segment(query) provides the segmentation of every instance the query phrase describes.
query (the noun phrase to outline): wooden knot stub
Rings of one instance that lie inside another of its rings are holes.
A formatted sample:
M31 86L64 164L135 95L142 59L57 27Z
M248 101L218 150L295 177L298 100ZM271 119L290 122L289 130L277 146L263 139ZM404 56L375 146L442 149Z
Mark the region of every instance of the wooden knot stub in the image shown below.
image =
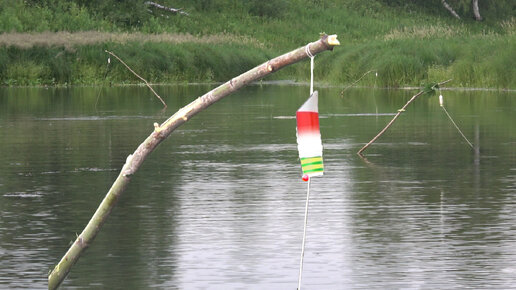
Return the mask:
M154 125L154 130L157 134L158 133L161 131L160 125L156 122L152 125Z

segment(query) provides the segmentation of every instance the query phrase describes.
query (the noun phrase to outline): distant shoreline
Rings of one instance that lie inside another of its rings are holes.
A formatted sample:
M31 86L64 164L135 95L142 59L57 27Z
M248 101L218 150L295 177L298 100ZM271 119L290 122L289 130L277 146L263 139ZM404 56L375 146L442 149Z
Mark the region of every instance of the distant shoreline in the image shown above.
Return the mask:
M142 83L114 83L109 85L84 84L76 85L69 85L65 86L61 85L31 85L9 86L4 86L0 85L0 88L60 88L83 87L129 87L133 86L141 87L145 87L146 85ZM419 90L423 87L406 86L404 87L383 87L361 86L354 86L350 87L345 84L332 84L315 82L315 85L319 88L337 88L360 89L394 90ZM263 85L282 86L310 86L309 82L298 82L294 80L272 80L270 81L258 81L248 84L248 86L259 86ZM449 87L444 87L440 90L447 91L474 91L497 92L501 92L516 93L516 89L500 88L496 88L456 87L453 86ZM150 83L148 84L154 87L158 86L217 86L222 84L225 82L172 82L170 83Z

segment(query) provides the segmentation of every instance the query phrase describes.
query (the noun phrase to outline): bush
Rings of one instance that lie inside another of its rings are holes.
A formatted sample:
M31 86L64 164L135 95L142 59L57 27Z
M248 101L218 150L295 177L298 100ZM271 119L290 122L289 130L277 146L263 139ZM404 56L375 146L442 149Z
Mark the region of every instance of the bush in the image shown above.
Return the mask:
M281 18L286 11L287 11L289 7L289 3L285 0L270 0L266 1L260 0L248 0L249 10L250 14L262 17Z
M7 66L6 73L6 79L3 81L8 85L37 85L42 84L49 80L48 75L48 69L44 66L36 63L32 61L24 61Z

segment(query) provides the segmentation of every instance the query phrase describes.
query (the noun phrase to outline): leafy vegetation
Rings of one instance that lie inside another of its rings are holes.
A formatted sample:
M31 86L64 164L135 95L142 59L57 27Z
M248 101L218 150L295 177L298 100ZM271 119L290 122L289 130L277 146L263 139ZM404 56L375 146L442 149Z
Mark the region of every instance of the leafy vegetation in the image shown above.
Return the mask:
M335 84L348 84L359 78L367 71L374 70L378 75L371 74L361 80L359 85L408 86L454 78L454 86L516 88L516 32L515 3L509 0L481 1L480 7L484 22L478 22L467 16L471 14L469 0L447 0L462 17L460 21L449 15L439 0L377 0L371 1L349 0L344 1L296 0L243 1L231 0L163 0L158 2L168 7L183 8L189 15L177 15L145 5L144 1L86 0L65 1L61 0L0 0L0 32L7 33L0 37L0 85L44 85L120 83L137 82L125 68L115 61L107 67L105 48L115 52L140 74L151 82L179 82L224 81L270 58L314 40L320 32L336 33L344 46L317 58L316 73L319 81ZM73 32L60 38L68 41L40 41L28 46L23 33L46 33L60 31ZM296 65L276 74L272 78L305 80L309 77L306 66ZM15 40L18 35L23 38L19 41ZM73 35L83 36L74 40Z

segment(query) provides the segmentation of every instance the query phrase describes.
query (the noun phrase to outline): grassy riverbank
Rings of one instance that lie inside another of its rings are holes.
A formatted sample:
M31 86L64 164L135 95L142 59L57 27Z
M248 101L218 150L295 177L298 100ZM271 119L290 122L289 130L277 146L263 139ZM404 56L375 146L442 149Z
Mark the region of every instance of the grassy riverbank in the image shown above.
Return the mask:
M337 33L343 45L332 52L316 57L316 81L345 86L362 77L358 85L415 86L428 82L454 78L453 86L500 88L516 88L516 21L511 11L500 12L500 7L492 5L483 9L485 21L476 22L466 18L459 20L452 18L439 4L417 5L395 5L390 1L310 1L306 0L236 1L223 0L201 1L162 1L164 5L183 8L189 15L174 15L144 6L141 1L130 1L113 7L113 1L90 2L52 1L52 7L44 1L0 1L0 51L0 85L54 85L134 83L139 81L118 62L113 60L108 67L106 49L114 52L142 76L152 82L180 82L223 81L273 57L317 39L320 32ZM304 81L308 78L308 65L297 64L272 76L273 79L292 79ZM373 72L364 76L367 71L378 71L378 78Z
M7 85L113 84L135 83L140 81L119 62L112 57L110 64L106 63L109 55L104 50L112 51L128 64L135 71L150 82L188 82L217 81L230 78L240 71L251 68L274 55L269 50L244 42L239 41L240 38L225 35L196 38L188 35L151 35L147 37L141 34L123 34L125 40L92 41L96 38L104 39L99 33L89 32L89 44L74 45L69 42L61 45L42 44L26 47L13 46L0 48L0 59L4 57L3 77L3 83ZM121 34L114 34L115 38L119 38ZM22 42L24 46L28 42Z

